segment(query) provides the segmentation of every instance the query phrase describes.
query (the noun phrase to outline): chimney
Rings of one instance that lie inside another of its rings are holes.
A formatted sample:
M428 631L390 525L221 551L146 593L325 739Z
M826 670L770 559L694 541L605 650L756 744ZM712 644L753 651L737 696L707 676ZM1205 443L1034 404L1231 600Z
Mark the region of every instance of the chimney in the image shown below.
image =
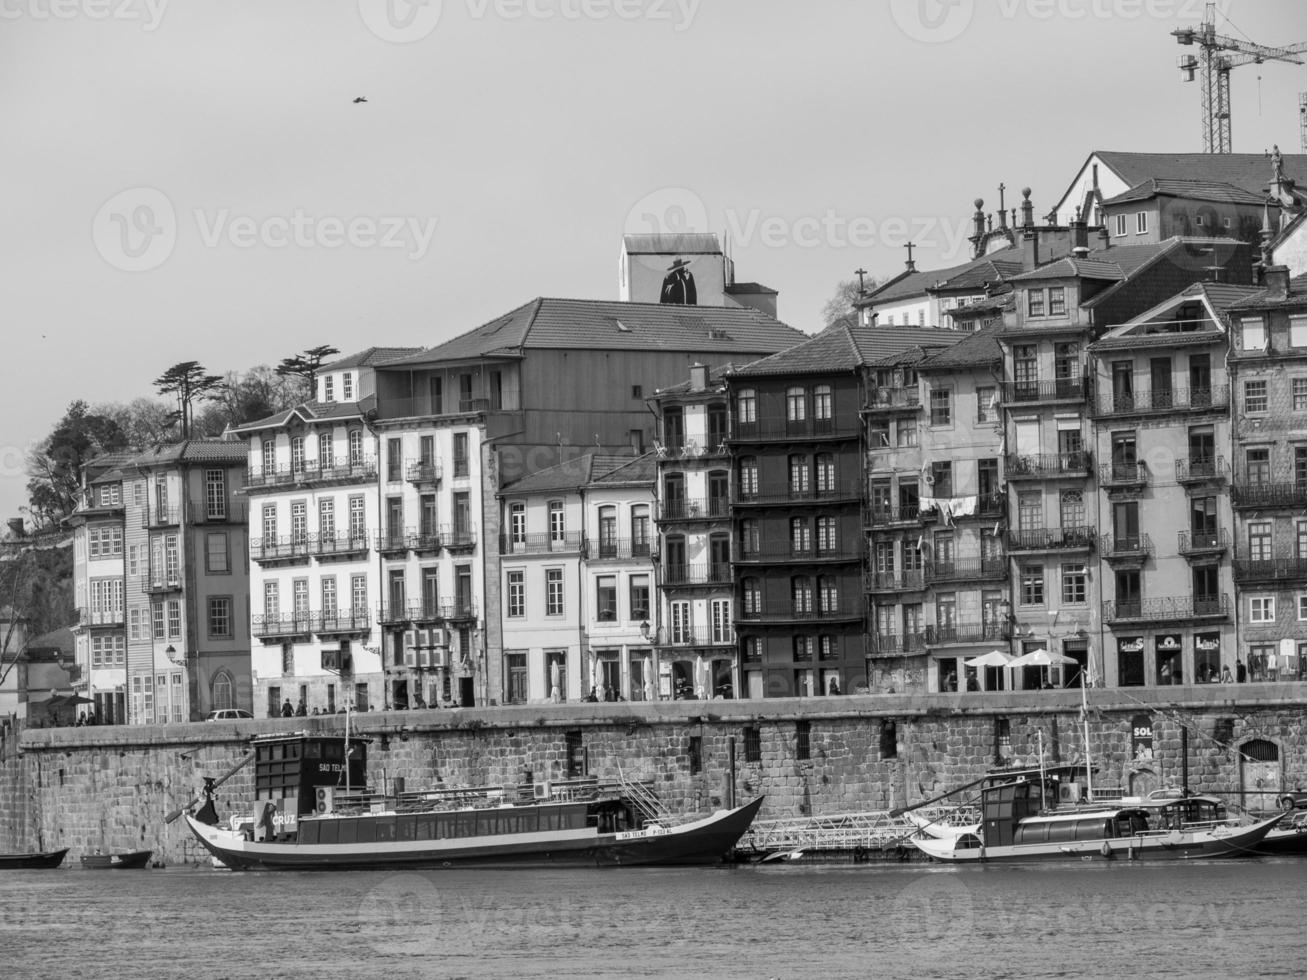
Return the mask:
M1263 268L1269 268L1273 263L1273 254L1271 246L1275 233L1272 228L1269 203L1264 203L1263 220L1260 232L1260 257Z
M1110 236L1105 223L1099 227L1097 235L1098 239L1098 247L1103 250L1110 248Z
M1070 224L1072 254L1078 257L1082 257L1089 252L1087 226L1081 214L1081 209L1077 207L1075 217Z
M1020 206L1021 214L1021 225L1024 229L1033 227L1033 205L1030 200L1031 188L1025 186L1022 190L1023 199Z
M692 391L704 391L707 387L709 370L707 365L695 362L690 368L690 386Z
M1032 229L1028 229L1023 233L1021 242L1022 254L1022 266L1025 271L1030 271L1037 267L1039 263L1038 234Z
M1289 290L1289 270L1287 266L1281 265L1271 265L1266 268L1264 280L1267 291L1266 299L1282 301L1287 299Z
M11 536L15 538L20 538L25 537L25 523L22 517L8 519L7 523Z

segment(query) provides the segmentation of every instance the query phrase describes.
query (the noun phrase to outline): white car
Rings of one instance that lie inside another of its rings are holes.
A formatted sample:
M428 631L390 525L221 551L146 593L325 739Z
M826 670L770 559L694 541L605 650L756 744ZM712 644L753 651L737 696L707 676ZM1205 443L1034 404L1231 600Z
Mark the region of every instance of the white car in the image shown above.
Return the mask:
M252 713L244 709L229 708L227 709L215 709L209 712L206 717L206 721L211 721L237 719L249 719L253 718Z

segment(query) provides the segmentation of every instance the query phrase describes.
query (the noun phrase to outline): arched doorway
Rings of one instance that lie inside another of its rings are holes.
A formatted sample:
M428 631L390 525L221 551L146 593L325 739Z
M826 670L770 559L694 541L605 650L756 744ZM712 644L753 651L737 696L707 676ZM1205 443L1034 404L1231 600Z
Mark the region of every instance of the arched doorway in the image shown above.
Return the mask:
M225 669L220 669L213 678L211 690L212 708L217 709L228 709L236 707L234 700L234 687L231 674Z
M1276 801L1281 789L1281 770L1279 750L1275 743L1262 739L1253 739L1239 747L1241 786L1243 790L1243 805L1252 811L1273 811L1276 807Z

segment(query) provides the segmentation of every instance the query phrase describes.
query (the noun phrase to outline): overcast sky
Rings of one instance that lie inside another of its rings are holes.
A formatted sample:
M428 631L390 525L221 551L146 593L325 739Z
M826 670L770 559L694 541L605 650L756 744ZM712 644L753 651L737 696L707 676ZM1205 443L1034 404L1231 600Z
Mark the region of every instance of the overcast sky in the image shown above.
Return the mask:
M327 342L347 353L373 344L432 346L539 295L613 299L621 233L682 228L730 233L739 277L778 288L781 320L811 333L836 283L861 266L879 278L899 270L910 237L923 268L963 260L972 198L994 208L1001 180L1011 208L1029 184L1038 215L1050 208L1090 150L1200 151L1199 88L1181 82L1172 28L1202 19L1196 0L426 0L0 0L0 174L7 198L0 244L0 306L6 322L0 409L0 515L14 515L26 499L23 455L78 397L94 403L153 395L151 380L177 361L197 359L213 372L246 369ZM1307 68L1269 62L1233 72L1233 139L1237 152L1300 151L1298 91L1307 91ZM1278 46L1307 40L1307 5L1300 0L1221 2L1220 32Z

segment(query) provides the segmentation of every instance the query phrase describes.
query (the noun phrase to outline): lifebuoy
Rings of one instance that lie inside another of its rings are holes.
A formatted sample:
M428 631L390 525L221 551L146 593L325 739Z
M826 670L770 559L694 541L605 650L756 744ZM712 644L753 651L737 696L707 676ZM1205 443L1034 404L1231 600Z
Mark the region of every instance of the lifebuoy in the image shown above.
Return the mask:
M1105 858L1111 858L1113 853L1112 847L1108 841L1104 841L1100 848L1100 854Z

